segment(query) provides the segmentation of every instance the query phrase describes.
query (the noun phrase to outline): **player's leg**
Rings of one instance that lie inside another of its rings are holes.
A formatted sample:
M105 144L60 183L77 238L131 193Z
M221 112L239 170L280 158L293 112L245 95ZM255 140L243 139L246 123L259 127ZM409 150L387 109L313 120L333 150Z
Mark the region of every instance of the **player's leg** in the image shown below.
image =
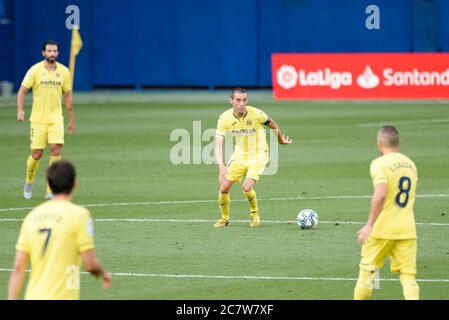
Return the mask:
M60 122L48 125L48 142L50 146L50 157L48 166L50 166L52 163L61 159L62 148L64 144L64 126L62 121ZM53 197L50 186L47 183L47 190L45 198L50 199Z
M249 203L250 209L250 227L258 227L260 224L260 218L256 191L254 190L254 186L259 179L265 169L268 159L264 157L262 160L257 161L249 166L247 175L244 183L242 189Z
M221 215L219 220L213 225L216 227L224 227L228 225L229 224L230 216L230 197L229 193L231 188L233 184L233 181L230 181L225 179L222 183L220 187L218 201L220 211Z
M400 276L400 281L403 288L403 294L405 299L408 300L419 300L420 294L420 290L419 286L416 281L416 276L413 274L409 274L401 273Z
M238 162L230 160L232 161L227 165L227 171L225 180L221 184L219 193L219 197L218 201L221 214L220 219L213 225L216 227L224 227L228 225L230 220L230 196L229 192L234 182L240 182L242 177L246 171L246 167L242 164Z
M416 281L416 260L417 250L416 239L412 239L408 240L400 240L396 241L394 246L391 251L391 272L400 272L400 280L403 290L403 295L406 300L419 300L420 290L419 286Z
M54 162L60 160L61 160L61 158L62 144L50 144L50 157L48 165L49 166ZM47 189L45 197L47 199L52 199L53 197L52 191L50 187L47 182Z
M257 195L255 190L254 189L254 185L255 185L257 181L251 178L247 177L244 182L243 187L242 185L242 190L246 197L248 201L250 208L250 226L253 227L258 227L260 224L260 219L258 206L257 199Z
M377 239L369 238L367 243L362 246L361 259L358 280L354 292L354 300L368 300L371 298L374 285L374 279L376 270L382 268L384 263L384 260L392 245L391 240Z
M26 167L26 181L24 186L23 193L25 199L30 199L32 196L32 192L35 176L39 166L40 160L43 154L43 149L45 149L47 135L45 126L39 125L40 124L30 123L30 145L31 153L27 160Z

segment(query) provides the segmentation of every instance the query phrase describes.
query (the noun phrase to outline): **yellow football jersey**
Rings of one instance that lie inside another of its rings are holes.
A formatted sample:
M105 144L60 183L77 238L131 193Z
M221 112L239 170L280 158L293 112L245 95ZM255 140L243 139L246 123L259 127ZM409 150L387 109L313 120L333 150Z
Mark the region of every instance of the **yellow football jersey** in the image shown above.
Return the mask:
M267 162L268 156L268 145L266 139L266 134L264 126L267 122L269 118L267 114L261 110L247 105L247 112L245 116L239 118L234 115L232 108L226 111L219 117L218 121L216 135L224 137L227 131L233 135L235 142L235 148L231 160L246 161L255 161L259 160Z
M16 250L25 252L29 255L31 264L31 273L24 299L54 299L58 300L67 299L79 299L79 270L81 263L81 253L94 248L93 231L93 222L87 209L76 205L68 201L60 200L50 200L33 209L26 217L22 225L19 238L16 246Z
M387 194L383 208L376 221L370 237L382 239L416 239L416 229L413 209L415 201L418 178L417 169L413 161L399 152L384 155L372 161L370 168L373 184L374 186L380 183L387 183Z
M62 92L67 92L72 90L71 77L68 68L59 63L56 63L56 69L52 71L47 70L44 65L44 60L34 65L29 69L22 82L22 86L32 90L33 94L33 100L30 121L43 124L55 123L59 121L63 121L61 101L62 97Z

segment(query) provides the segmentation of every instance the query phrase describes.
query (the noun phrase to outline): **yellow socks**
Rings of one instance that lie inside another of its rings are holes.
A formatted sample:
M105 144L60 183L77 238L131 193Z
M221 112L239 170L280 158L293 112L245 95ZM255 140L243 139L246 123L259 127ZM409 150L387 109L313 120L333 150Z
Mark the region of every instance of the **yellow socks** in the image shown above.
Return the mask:
M366 270L361 268L359 273L359 277L354 291L354 300L368 300L370 299L372 295L373 285L375 273L375 269L371 270Z
M48 166L49 166L54 162L62 159L61 155L57 156L50 156L49 162Z
M50 156L49 162L48 166L49 166L54 162L58 160L61 160L62 157L60 156ZM51 193L52 192L50 187L47 182L47 193Z
M244 192L245 195L249 203L251 212L250 217L250 227L258 227L260 224L260 218L258 212L257 200L257 196L255 191L253 188L252 190L248 192Z
M248 192L244 192L244 193L246 196L250 206L251 212L257 212L258 210L257 199L257 195L254 189L252 189L252 190Z
M375 271L360 269L360 272L357 284L354 291L354 300L367 300L371 298L372 294L374 275L375 277ZM400 281L403 288L403 295L406 300L419 300L419 296L420 290L415 278L415 275L401 274L400 277Z
M419 296L420 290L414 275L405 274L401 274L400 277L400 281L403 288L403 294L405 299L408 300L419 300Z
M230 197L229 193L225 194L219 192L219 197L218 201L222 219L229 221L229 215L230 201Z
M27 160L27 166L26 183L29 184L33 184L35 176L36 173L39 166L39 164L40 160L36 160L30 155Z
M213 226L218 227L222 227L227 226L230 219L230 197L229 193L223 193L219 192L218 202L221 214L221 219ZM249 192L244 192L247 199L249 203L251 209L251 213L250 218L251 216L250 227L258 227L260 223L260 219L258 214L257 199L256 193L254 189Z

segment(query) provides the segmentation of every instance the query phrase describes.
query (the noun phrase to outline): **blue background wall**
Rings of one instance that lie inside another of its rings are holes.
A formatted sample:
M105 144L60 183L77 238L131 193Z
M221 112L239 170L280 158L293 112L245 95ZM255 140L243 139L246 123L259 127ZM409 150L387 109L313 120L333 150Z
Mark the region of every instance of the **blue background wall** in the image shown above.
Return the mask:
M54 39L60 42L60 61L67 65L71 32L65 28L66 6L73 4L79 6L81 14L81 35L85 45L78 56L75 80L76 90L88 90L94 87L106 87L125 86L134 88L149 87L226 87L238 85L256 87L271 86L270 55L274 52L402 52L449 51L449 0L234 0L171 0L161 1L139 0L0 0L4 11L12 23L0 23L0 80L14 81L17 88L28 68L41 59L41 44L47 39ZM380 30L366 30L365 25L366 15L365 8L373 4L380 8Z

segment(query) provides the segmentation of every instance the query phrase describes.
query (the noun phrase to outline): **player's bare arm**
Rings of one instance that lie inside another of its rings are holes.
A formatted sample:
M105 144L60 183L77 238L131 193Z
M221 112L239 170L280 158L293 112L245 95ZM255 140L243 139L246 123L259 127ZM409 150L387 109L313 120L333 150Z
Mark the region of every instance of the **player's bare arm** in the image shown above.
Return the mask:
M93 275L98 278L98 277L102 277L103 281L103 289L107 289L111 286L112 278L108 271L105 270L102 266L96 255L94 250L88 250L86 251L81 253L82 260L85 270Z
M15 300L19 299L20 294L23 284L25 276L26 268L29 262L29 255L22 251L17 251L16 254L12 271L10 276L8 288L8 297L7 295L8 300Z
M223 146L224 138L220 136L216 136L215 139L215 148L214 150L215 158L219 168L219 181L221 185L226 177L226 167L223 161Z
M282 133L279 126L278 125L273 119L269 119L268 127L270 127L275 133L277 137L279 145L280 144L292 144L293 140L287 136Z
M75 126L75 118L73 106L73 98L72 91L67 91L65 92L64 93L64 104L69 116L68 131L70 133L74 133L76 129Z
M369 215L367 224L361 229L357 232L358 236L358 240L360 244L365 244L371 232L375 222L382 210L387 194L387 183L380 183L375 186L374 191L371 202L371 207Z
M25 99L26 93L30 90L24 86L21 86L18 92L17 97L17 120L23 122L25 118L25 113L24 109Z

